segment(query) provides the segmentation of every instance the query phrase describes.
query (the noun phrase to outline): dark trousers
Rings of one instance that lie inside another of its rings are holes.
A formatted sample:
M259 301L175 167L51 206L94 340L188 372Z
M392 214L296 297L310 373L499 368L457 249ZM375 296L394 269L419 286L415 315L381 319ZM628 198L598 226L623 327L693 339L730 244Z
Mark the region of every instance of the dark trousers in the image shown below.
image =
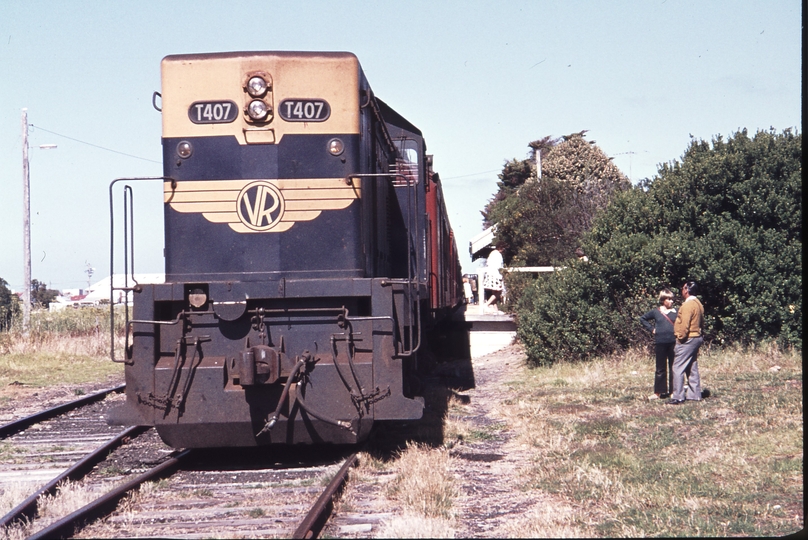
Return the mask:
M673 393L673 373L672 369L675 356L674 352L675 348L675 342L670 343L655 343L656 365L654 385L654 393L657 394Z

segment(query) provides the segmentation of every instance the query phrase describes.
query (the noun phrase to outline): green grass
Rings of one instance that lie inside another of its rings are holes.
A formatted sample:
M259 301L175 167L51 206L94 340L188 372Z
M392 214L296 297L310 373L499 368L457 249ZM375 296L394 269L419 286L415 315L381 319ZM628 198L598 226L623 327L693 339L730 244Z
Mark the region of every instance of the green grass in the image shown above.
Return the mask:
M254 508L250 510L249 509L248 516L251 518L259 518L264 516L265 515L265 511L261 508Z
M487 425L477 429L469 429L467 437L468 441L481 440L495 440L501 438L501 432L508 427L501 423L494 423L496 424Z
M652 390L653 361L634 351L621 358L601 359L589 364L563 364L529 370L525 378L510 385L514 392L541 412L519 418L518 432L534 449L534 464L522 488L545 491L567 500L580 510L578 524L596 524L595 533L604 536L716 536L738 535L777 536L794 533L803 527L803 425L801 353L764 348L745 351L705 351L699 362L703 384L713 394L705 400L673 407L643 399Z

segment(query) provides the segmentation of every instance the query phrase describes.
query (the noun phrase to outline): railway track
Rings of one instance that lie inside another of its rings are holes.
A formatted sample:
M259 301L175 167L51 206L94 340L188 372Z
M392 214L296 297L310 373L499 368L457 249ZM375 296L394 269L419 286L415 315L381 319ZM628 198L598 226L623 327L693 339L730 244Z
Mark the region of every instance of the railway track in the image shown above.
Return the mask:
M285 481L276 478L274 485L260 486L248 484L239 488L236 482L215 482L210 474L202 476L206 482L202 488L193 483L195 475L193 460L199 458L200 451L185 450L177 453L157 466L128 480L79 509L31 535L29 540L77 537L112 536L138 535L186 538L206 538L226 534L230 536L278 536L309 539L316 538L330 516L334 499L346 482L350 468L356 464L357 456L353 454L344 460L324 489L317 485L308 486L300 479L320 478L321 468L293 468L249 471L253 475L277 475L284 477ZM192 498L166 496L166 488L150 489L146 495L137 497L136 503L128 505L125 512L115 512L116 506L130 492L161 478L165 478L177 492L196 487ZM245 497L244 490L273 491L275 495L285 495L286 502L273 501L272 510L255 511L259 507L235 510L235 504L256 500L255 494ZM308 510L302 518L307 502L294 500L302 496L308 495ZM235 471L206 471L232 476ZM290 480L296 477L298 481L297 490ZM83 524L98 520L84 529ZM245 471L238 471L237 477L244 476ZM208 499L207 504L200 504L200 499Z
M325 459L315 449L270 451L263 449L192 451L174 452L163 444L152 430L140 427L123 430L107 426L102 417L111 405L95 394L79 401L78 409L66 405L25 419L13 426L0 426L7 434L0 444L0 486L4 489L22 479L26 497L0 520L7 537L56 538L66 537L165 536L189 538L234 535L315 538L329 518L333 500L344 484L350 467L357 461L355 453L343 460ZM114 388L105 393L115 402Z

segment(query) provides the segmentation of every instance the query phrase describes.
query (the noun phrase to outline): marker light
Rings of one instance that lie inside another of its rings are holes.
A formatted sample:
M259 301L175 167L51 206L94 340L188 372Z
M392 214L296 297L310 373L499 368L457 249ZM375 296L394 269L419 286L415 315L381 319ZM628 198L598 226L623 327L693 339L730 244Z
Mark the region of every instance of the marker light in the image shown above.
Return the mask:
M262 121L267 117L269 112L268 107L266 103L260 100L253 100L248 106L248 114L251 119L257 121Z
M344 144L342 140L338 138L335 138L328 141L328 150L332 155L337 156L343 153L344 149Z
M177 153L181 158L186 159L190 157L193 152L193 148L190 142L186 141L181 141L177 146Z
M251 77L247 83L247 91L251 97L262 97L266 92L268 88L267 82L263 78L259 76Z
M206 294L203 290L199 289L193 289L188 296L188 300L190 305L195 308L200 308L205 305L208 299Z

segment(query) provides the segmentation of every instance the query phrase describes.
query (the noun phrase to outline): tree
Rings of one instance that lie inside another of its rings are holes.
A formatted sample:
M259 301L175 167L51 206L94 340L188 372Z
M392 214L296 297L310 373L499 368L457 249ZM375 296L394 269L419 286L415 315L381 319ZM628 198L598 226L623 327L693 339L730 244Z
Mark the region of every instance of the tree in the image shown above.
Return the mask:
M628 188L628 180L594 142L585 140L585 130L558 139L544 138L528 144L533 150L542 152L541 166L542 174L540 180L528 160L508 162L500 175L499 191L488 205L484 214L488 222L497 224L497 240L506 244L506 259L514 259L525 265L546 265L573 255L582 234L590 229L594 216L607 205L613 191Z
M48 308L50 303L59 295L59 291L47 288L46 284L32 278L31 285L31 299L32 305Z
M801 217L801 136L788 131L759 132L751 139L744 129L725 140L719 136L710 143L694 139L680 160L661 166L656 177L614 196L605 212L597 216L590 232L582 239L591 264L570 263L568 269L533 284L526 290L519 307L520 333L531 358L542 363L564 357L580 358L617 351L646 339L635 319L654 304L656 294L663 286L678 290L682 282L693 278L701 284L706 313L705 336L715 343L748 343L771 339L785 346L801 347L802 272Z
M498 174L499 182L497 182L498 190L494 196L487 204L482 212L484 229L490 227L497 222L492 220L492 213L499 203L504 201L516 193L519 187L523 185L532 175L533 171L529 160L518 160L514 159L505 163L502 173Z
M13 317L20 312L20 303L16 294L12 293L8 287L8 283L2 278L0 278L0 330L7 330L10 328Z
M496 241L504 246L504 258L513 266L534 266L555 265L572 256L580 245L582 235L591 228L594 217L606 207L613 193L629 187L629 181L594 142L586 141L584 130L555 140L548 137L529 143L531 148L542 153L541 163L542 175L538 178L534 169L530 168L530 160L508 162L500 176L499 191L484 212L489 223L497 223ZM510 301L517 301L526 282L525 277L509 276L508 281Z

